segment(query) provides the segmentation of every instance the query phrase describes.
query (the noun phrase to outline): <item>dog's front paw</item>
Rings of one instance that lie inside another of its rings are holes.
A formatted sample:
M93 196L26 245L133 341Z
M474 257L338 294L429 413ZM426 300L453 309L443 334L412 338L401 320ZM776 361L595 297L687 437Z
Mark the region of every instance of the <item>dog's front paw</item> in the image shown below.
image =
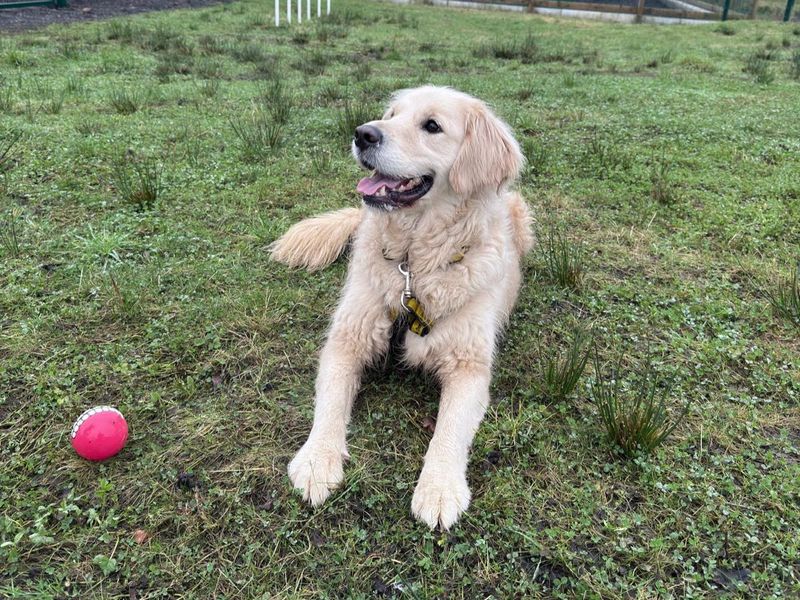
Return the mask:
M303 500L310 502L314 507L321 505L330 494L343 480L343 459L348 457L346 452L334 446L309 439L299 451L288 466L288 474L295 488L303 492Z
M470 504L470 491L465 477L458 468L449 468L445 466L430 467L426 466L423 469L413 495L412 502L412 514L433 529L438 525L443 529L449 529Z

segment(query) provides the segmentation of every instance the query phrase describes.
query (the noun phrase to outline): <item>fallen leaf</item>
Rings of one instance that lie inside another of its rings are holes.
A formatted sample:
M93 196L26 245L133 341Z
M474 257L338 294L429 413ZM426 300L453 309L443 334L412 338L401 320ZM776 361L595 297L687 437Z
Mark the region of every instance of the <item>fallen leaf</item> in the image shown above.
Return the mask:
M421 422L421 427L432 435L435 431L436 427L436 419L427 415Z
M143 544L149 540L150 534L144 530L138 528L134 533L134 539L137 544Z
M223 379L221 374L217 373L217 374L212 375L212 385L214 389L217 389L222 386Z

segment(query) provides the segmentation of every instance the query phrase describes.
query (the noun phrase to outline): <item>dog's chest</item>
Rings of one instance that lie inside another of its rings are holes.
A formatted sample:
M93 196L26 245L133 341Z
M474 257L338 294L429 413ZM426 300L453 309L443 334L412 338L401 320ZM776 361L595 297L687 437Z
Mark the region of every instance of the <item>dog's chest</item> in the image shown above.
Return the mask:
M400 256L393 256L383 247L380 251L380 258L375 260L378 268L372 283L378 286L378 291L382 294L386 308L392 316L403 315L409 317L411 324L416 320L424 323L433 314L441 314L443 306L440 291L447 287L445 279L453 276L452 268L464 258L464 253L455 251L447 253L447 258L434 262L429 261L422 267L419 261L415 261L413 253Z

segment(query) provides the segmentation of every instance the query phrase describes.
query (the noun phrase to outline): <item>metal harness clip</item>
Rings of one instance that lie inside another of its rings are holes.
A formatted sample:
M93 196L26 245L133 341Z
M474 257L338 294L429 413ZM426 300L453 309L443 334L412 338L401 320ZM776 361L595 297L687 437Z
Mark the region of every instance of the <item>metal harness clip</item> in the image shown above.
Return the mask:
M405 286L400 299L401 305L406 312L412 312L411 308L407 305L407 301L412 298L411 285L411 281L412 275L408 267L408 261L403 261L398 265L398 269L405 279Z

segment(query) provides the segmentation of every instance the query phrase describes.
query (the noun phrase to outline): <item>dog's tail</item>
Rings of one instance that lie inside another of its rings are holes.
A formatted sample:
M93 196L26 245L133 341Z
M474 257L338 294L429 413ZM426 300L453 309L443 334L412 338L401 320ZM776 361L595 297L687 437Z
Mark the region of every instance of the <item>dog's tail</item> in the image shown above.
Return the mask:
M533 221L529 208L523 197L517 192L511 192L508 197L513 239L516 249L522 257L531 250L534 244L534 237L532 229Z
M326 213L301 221L293 226L269 247L270 255L272 259L292 267L302 267L312 271L321 269L331 264L344 250L362 219L362 210L358 208L347 208Z

